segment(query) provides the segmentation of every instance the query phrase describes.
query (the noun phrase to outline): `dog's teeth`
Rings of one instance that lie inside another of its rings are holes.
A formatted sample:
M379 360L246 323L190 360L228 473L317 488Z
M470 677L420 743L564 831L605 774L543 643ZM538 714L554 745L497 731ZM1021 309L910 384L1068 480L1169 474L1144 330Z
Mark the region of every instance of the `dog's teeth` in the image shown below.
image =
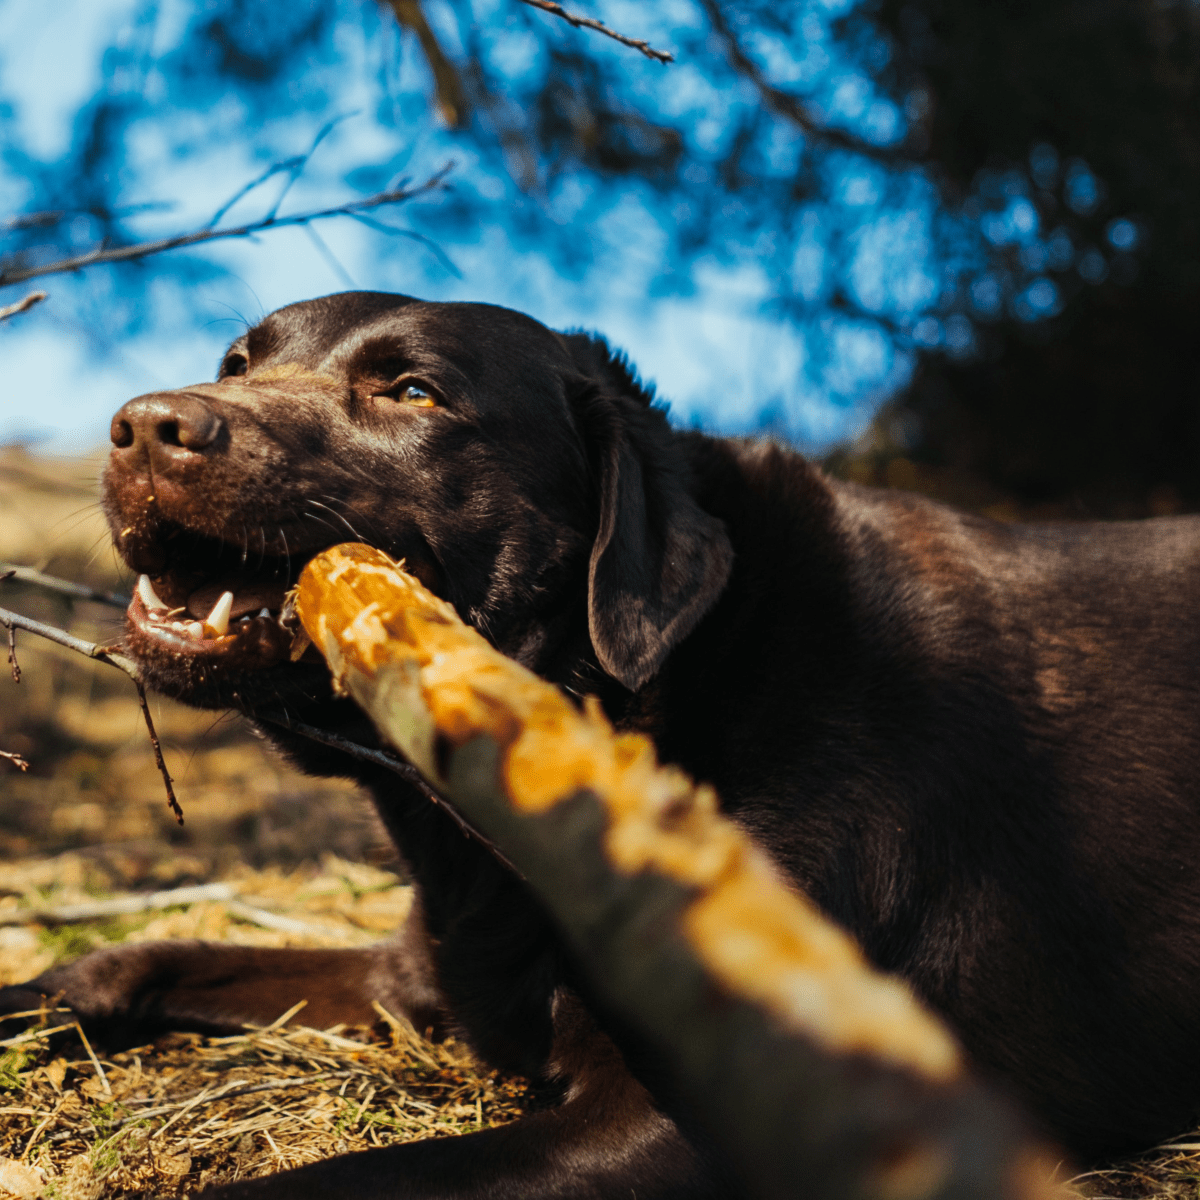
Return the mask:
M257 617L271 617L270 609L264 606L260 610Z
M211 637L217 637L224 636L228 631L230 614L235 595L230 591L226 591L219 597L204 624L204 632Z
M202 638L204 634L204 627L199 621L193 621L186 624L184 627L187 633L191 636L198 639Z
M138 577L137 592L145 607L149 611L166 610L168 606L155 592L148 575L142 574Z

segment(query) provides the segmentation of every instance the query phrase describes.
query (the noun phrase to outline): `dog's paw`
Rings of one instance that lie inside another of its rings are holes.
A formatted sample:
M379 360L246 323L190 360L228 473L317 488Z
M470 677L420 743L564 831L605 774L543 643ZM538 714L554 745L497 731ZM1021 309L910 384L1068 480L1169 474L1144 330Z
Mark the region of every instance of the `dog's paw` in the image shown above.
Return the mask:
M0 987L0 1019L9 1019L13 1014L33 1011L45 1006L47 997L35 980L22 983Z
M47 994L36 980L0 987L0 1038L7 1038L19 1035L39 1013L45 1012L45 1020L54 1024L64 1023L60 1018L70 1019L70 1015L51 1011L60 1006L53 1003L53 996Z

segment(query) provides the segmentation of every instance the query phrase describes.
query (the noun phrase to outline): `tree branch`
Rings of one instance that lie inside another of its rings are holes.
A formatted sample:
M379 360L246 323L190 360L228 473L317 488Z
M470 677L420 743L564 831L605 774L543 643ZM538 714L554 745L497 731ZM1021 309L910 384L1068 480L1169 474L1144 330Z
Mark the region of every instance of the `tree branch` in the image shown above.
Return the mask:
M478 830L426 783L415 767L385 751L363 746L339 735L295 720L285 713L269 711L247 715L342 752L357 760L387 769L418 790L426 799L446 812L465 835L473 838L516 874L521 874L498 847ZM136 663L120 653L76 637L63 630L0 607L0 624L27 631L123 671L137 684L142 713L152 741L158 766L166 787L169 804L181 825L182 815L151 718ZM15 577L56 592L125 607L129 600L114 593L104 593L26 568L8 568L0 579ZM28 766L19 755L0 751L0 756L13 760L23 771Z
M368 748L328 731L297 721L282 712L255 712L252 718L272 724L318 743L340 751L355 759L382 767L394 773L413 787L430 802L446 811L464 835L478 841L504 865L522 878L521 873L496 845L463 817L458 811L433 790L414 766L385 751Z
M0 307L0 321L5 321L18 314L26 311L47 298L47 293L43 291L36 291L30 293L21 300L4 307Z
M626 46L637 50L645 56L664 65L675 61L672 53L653 48L647 42L624 35L608 27L598 20L580 16L566 10L554 0L521 0L523 3L561 18L574 27L592 30L610 38Z
M127 609L131 598L123 594L98 590L85 585L46 574L33 568L0 561L0 582L10 579L53 592L76 598L102 603L123 609Z
M141 710L154 752L157 767L164 782L168 804L180 826L184 825L184 816L173 788L173 780L168 771L162 751L160 742L150 713L144 686L140 680L135 680Z
M433 78L439 108L448 126L453 129L462 129L469 123L470 107L460 75L443 50L424 13L419 0L384 0L392 10L399 25L412 31L417 38Z
M135 681L140 681L137 666L134 661L116 651L74 636L61 629L0 607L0 623L11 628L21 629L56 643L83 655L119 669Z
M0 758L10 761L20 770L23 772L28 770L30 764L22 756L13 752L0 750Z
M0 271L0 287L47 275L71 272L95 265L135 260L174 249L216 240L244 237L271 229L305 225L313 221L339 216L352 216L363 211L401 202L440 188L454 164L450 161L426 181L412 188L401 187L335 207L282 217L272 215L258 221L226 229L207 228L182 235L110 249L100 249L40 266Z
M301 623L329 663L335 680L418 769L512 856L594 990L657 1055L655 1097L670 1112L683 1111L704 1124L728 1157L741 1191L762 1200L795 1197L799 1179L811 1200L866 1196L930 1200L1043 1200L1054 1161L1007 1102L967 1079L962 1052L946 1028L917 1002L904 983L871 967L851 938L782 878L765 853L722 811L712 790L659 763L645 735L615 732L595 701L578 709L559 690L501 654L385 554L364 545L342 545L319 553L301 573L295 604Z

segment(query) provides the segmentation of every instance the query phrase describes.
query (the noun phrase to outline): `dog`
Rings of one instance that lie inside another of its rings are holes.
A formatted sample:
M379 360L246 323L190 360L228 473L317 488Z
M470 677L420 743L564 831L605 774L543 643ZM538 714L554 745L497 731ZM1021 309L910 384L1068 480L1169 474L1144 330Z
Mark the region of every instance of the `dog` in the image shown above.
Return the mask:
M1046 1132L1088 1162L1183 1130L1200 1108L1200 634L1190 614L1200 586L1200 518L1018 527L959 513L923 498L835 481L787 447L673 429L625 360L597 337L559 333L503 307L354 292L291 305L272 314L231 345L215 382L136 398L115 415L103 497L119 553L139 577L125 639L149 686L198 707L241 710L308 772L354 776L368 789L417 889L413 915L396 938L370 950L263 950L187 941L102 949L0 994L10 1013L58 994L100 1040L141 1039L168 1027L221 1033L268 1021L302 998L310 1025L373 1021L372 999L424 1027L458 1031L487 1063L535 1079L556 1101L506 1127L351 1155L206 1193L215 1199L566 1197L707 1200L739 1194L713 1154L660 1106L651 1049L623 1044L575 971L547 916L519 878L397 775L288 733L267 718L279 713L372 746L379 740L360 710L335 695L314 651L293 663L283 599L307 559L337 541L364 540L394 555L504 652L575 695L596 695L615 725L651 735L661 758L716 786L724 808L803 891L954 1028L977 1071L1017 1096Z

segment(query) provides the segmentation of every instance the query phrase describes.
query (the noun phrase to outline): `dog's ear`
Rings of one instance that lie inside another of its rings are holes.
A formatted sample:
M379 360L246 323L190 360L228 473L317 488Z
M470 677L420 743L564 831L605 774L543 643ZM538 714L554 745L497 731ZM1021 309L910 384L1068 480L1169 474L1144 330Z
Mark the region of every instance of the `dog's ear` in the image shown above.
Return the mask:
M630 690L637 690L658 671L670 650L692 631L723 590L732 568L733 551L723 523L703 510L690 492L690 469L662 412L649 406L649 398L623 360L609 357L605 364L587 360L607 352L602 343L590 341L591 350L571 348L576 362L587 374L576 395L576 410L587 438L599 495L599 524L589 563L588 608L590 637L601 667Z

